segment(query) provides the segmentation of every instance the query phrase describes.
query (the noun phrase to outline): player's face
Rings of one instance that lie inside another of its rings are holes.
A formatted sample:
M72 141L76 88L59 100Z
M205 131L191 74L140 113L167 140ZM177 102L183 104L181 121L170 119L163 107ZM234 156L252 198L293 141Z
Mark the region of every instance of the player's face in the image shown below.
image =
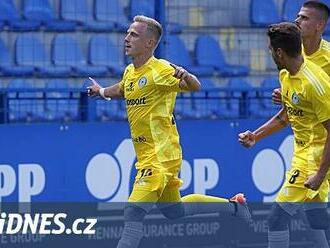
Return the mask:
M279 71L285 68L285 66L284 66L282 61L279 55L278 54L271 45L270 40L269 38L268 41L268 45L270 54L271 54L274 61Z
M135 22L130 25L130 26L127 32L127 34L125 38L125 54L134 58L135 57L145 53L145 52L147 48L148 38L146 34L147 26L147 24L140 22Z
M312 37L316 35L318 30L317 30L316 26L321 24L320 23L319 14L317 10L313 8L310 8L302 7L299 12L295 21L297 25L301 28L301 33L303 38Z

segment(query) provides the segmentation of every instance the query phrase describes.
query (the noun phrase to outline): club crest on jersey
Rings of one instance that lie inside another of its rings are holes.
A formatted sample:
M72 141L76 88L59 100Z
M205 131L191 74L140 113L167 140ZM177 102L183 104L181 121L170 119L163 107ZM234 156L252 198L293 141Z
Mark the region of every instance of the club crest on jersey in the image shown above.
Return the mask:
M143 88L147 83L147 78L143 76L144 77L140 78L138 82L139 88Z
M291 97L292 101L293 104L298 104L299 103L299 99L298 95L294 92L292 95L292 99Z

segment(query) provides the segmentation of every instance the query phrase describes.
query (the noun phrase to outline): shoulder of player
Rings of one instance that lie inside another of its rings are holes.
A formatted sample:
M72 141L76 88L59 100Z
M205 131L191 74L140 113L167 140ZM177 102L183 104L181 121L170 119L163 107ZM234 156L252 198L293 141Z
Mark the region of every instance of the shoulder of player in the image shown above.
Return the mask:
M173 73L171 72L175 70L174 69L170 64L170 62L164 59L155 59L151 65L150 63L150 68L154 71L155 71L161 74L165 73L165 74L169 73Z
M330 42L324 39L322 39L321 44L321 50L328 52L330 52Z
M328 82L329 76L323 71L321 67L316 64L312 62L308 62L305 67L302 71L304 76L307 79L303 81L305 85L305 87L313 89L320 95L324 95L324 86L329 83Z
M285 69L281 69L283 70L280 70L279 74L279 78L282 83L283 81L283 80L289 76L289 72Z
M128 65L127 65L123 73L123 77L127 76L129 73L130 72L134 69L134 67L132 63Z

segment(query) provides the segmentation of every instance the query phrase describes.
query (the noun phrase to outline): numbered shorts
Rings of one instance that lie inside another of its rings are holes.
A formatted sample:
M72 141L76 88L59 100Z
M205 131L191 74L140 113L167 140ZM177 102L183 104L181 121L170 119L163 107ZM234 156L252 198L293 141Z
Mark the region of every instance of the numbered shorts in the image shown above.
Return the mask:
M324 181L320 188L316 191L309 189L304 186L304 183L308 176L307 174L297 169L293 168L291 170L287 171L284 185L282 187L275 201L287 212L292 215L293 215L300 209L322 208L326 206L326 202L328 201L329 185L327 180Z
M149 203L146 205L151 205L150 203L176 203L181 201L181 197L179 189L182 185L182 180L178 176L180 169L182 161L181 160L177 161L167 162L163 164L163 170L158 167L146 167L142 169L138 170L135 180L134 184L133 189L129 198L129 203L135 203L138 205L144 205L136 203Z

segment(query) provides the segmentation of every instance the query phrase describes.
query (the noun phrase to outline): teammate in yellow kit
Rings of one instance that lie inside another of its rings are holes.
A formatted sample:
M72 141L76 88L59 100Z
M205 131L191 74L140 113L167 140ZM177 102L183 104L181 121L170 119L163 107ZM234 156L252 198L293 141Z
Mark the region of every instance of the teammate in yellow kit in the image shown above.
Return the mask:
M330 12L328 6L321 2L315 1L306 1L298 12L295 22L300 27L302 36L303 48L302 53L303 51L304 58L313 62L318 65L330 76L330 43L322 38L322 34L326 28ZM316 242L318 247L327 248L329 247L326 236L323 230L314 230L309 231L312 239ZM314 145L314 150L310 157L313 163L320 164L325 143L321 142ZM280 89L275 89L273 92L273 102L277 104L282 104ZM321 127L318 134L316 133L319 137L326 137L325 129ZM315 188L310 184L310 181L306 181L306 186ZM315 221L317 227L319 222L316 217L311 219ZM315 225L310 221L311 227Z
M118 244L118 248L137 248L143 235L142 221L153 205L152 203L157 203L159 208L166 217L173 219L189 215L216 212L227 212L238 216L249 222L251 216L245 202L245 198L240 194L231 199L227 199L195 194L186 196L181 199L180 192L181 181L178 176L182 160L182 153L175 121L173 116L173 112L177 91L196 91L200 89L200 83L196 77L181 67L171 64L165 60L155 58L153 54L162 36L162 26L153 19L143 16L136 16L129 28L125 40L125 53L132 58L133 62L125 70L122 80L113 86L103 88L92 78L92 85L88 87L88 95L93 96L100 96L106 99L115 98L125 98L132 139L137 157L136 167L138 171L128 205L124 210L125 224L122 236ZM208 205L202 204L185 204L181 202L216 202L228 204L212 204Z
M301 207L306 205L296 203L303 202L315 202L320 203L328 201L329 183L325 179L330 163L330 78L321 68L312 62L303 58L301 51L301 36L299 27L292 23L282 23L269 26L268 32L269 40L269 48L273 58L280 72L279 78L281 83L281 88L283 107L276 115L263 125L253 132L249 130L239 134L239 142L246 147L250 147L262 139L280 130L290 124L294 133L294 155L292 161L292 168L287 172L285 182L273 206L269 219L269 231L268 235L269 247L289 247L289 234L288 225L289 217L294 214ZM321 163L316 163L309 157L313 157L314 147L319 143L323 144L323 153ZM309 176L314 174L313 179L318 188L314 191L305 187L305 183ZM325 129L324 137L319 136L321 128ZM323 224L328 225L329 220L326 214ZM306 212L307 216L310 212Z

